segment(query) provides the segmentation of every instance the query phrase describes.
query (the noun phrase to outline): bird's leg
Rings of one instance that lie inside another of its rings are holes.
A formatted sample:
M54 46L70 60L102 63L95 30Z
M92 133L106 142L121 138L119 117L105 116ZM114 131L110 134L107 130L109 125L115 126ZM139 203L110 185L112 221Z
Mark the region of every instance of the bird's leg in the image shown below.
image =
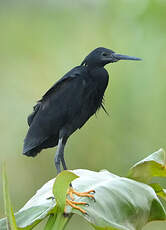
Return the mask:
M66 170L67 170L67 168L64 158L64 151L65 145L67 141L68 137L66 134L65 130L61 129L63 130L60 130L59 135L59 139L56 153L55 158L55 165L57 170L57 174L59 174L61 171L60 166L60 162L62 162L63 169Z
M60 137L59 139L57 148L55 158L55 165L57 170L57 174L59 174L61 171L60 164L61 160L61 156L62 157L64 152L64 148L65 144L63 144L63 137Z
M94 193L96 191L92 190L91 190L87 192L78 192L74 190L71 183L70 184L70 188L68 190L67 195L69 195L70 199L67 199L66 197L66 204L71 206L71 207L76 209L80 211L84 214L86 214L86 211L83 209L77 206L78 205L89 205L85 202L78 202L74 201L74 195L81 197L87 197L91 198L95 200L94 195L90 193ZM58 145L55 157L55 164L57 171L58 175L61 171L60 164L61 161L63 166L64 170L67 170L66 164L64 158L64 148L67 141L67 137L64 135L60 135L58 143Z
M62 165L64 170L67 170L67 168L64 157L64 153L61 157L61 159Z
M64 147L61 155L61 162L64 170L67 170L66 161L65 163L64 154ZM63 141L63 145L65 146L67 139Z

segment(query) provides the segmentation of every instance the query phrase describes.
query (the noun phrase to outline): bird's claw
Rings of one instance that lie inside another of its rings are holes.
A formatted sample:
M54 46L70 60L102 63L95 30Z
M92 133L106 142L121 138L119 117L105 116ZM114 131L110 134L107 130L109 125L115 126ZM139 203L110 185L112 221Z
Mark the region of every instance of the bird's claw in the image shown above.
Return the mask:
M95 192L95 190L90 190L87 192L77 192L71 187L70 186L68 193L67 191L67 196L68 194L71 200L67 199L66 200L67 205L70 205L71 207L76 209L80 211L84 214L87 214L87 212L83 209L77 206L78 205L82 205L89 206L89 204L85 202L78 202L74 201L74 197L73 195L75 195L81 197L89 197L89 198L94 200L95 201L96 201L94 195L93 195Z
M78 202L66 199L66 203L71 206L71 207L80 211L84 214L87 214L87 212L83 209L75 205L89 205L85 202Z
M77 192L72 188L70 188L67 194L69 195L72 200L74 200L73 194L74 194L80 197L89 197L90 198L95 199L93 194L96 192L94 190L90 190L86 192Z

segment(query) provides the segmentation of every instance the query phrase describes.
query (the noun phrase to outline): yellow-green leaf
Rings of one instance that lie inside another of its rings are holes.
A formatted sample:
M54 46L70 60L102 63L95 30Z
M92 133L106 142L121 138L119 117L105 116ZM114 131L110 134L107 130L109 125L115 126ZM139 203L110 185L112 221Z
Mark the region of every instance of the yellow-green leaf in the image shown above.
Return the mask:
M2 174L3 178L3 191L4 201L5 213L7 218L6 221L7 229L10 230L18 230L16 223L16 222L13 211L10 198L9 194L7 178L5 163L4 162Z
M153 183L149 185L153 188L157 195L166 201L166 189L163 189L161 185L157 183Z
M54 183L53 189L53 193L55 197L57 204L58 208L60 208L62 212L64 211L66 204L66 197L67 191L69 187L69 185L74 179L78 178L78 176L72 172L70 171L62 171L56 178L55 182Z
M140 161L133 166L129 171L128 177L135 180L143 182L148 184L153 177L166 177L166 157L165 152L163 149L159 149L159 150L155 152L146 158Z

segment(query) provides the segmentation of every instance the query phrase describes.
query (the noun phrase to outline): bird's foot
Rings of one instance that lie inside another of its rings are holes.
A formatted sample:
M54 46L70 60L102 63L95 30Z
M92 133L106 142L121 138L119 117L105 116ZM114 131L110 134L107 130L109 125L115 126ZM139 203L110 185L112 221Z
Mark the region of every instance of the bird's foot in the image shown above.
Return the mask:
M66 200L66 204L71 206L73 208L78 210L84 214L86 214L86 211L83 209L77 206L78 205L89 205L85 202L77 202L67 199Z
M83 209L77 206L78 205L87 205L88 207L88 203L84 202L78 202L74 201L74 197L73 194L78 196L81 197L87 197L92 198L95 202L95 198L93 194L91 194L96 192L94 190L90 190L86 192L77 192L71 187L70 187L67 193L71 199L69 200L70 199L66 199L66 200L67 205L69 205L74 208L80 211L84 214L87 214L87 212Z

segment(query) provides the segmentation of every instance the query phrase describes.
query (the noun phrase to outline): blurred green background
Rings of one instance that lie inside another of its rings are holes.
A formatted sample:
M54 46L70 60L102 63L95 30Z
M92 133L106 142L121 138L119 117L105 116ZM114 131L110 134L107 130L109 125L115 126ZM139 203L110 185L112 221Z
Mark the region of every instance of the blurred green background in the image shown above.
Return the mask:
M23 140L26 134L28 127L26 119L36 101L40 98L51 85L73 67L80 64L86 55L93 49L100 46L110 48L117 52L143 58L143 62L122 61L106 67L110 74L110 83L105 95L105 106L111 116L108 116L102 111L88 121L84 127L69 139L65 153L67 164L70 169L83 168L94 170L106 169L118 175L126 175L129 168L133 164L161 147L166 148L166 79L165 75L166 35L166 0L77 0L17 1L4 1L0 0L0 101L1 105L0 118L0 164L5 160L7 164L7 170L12 202L15 211L22 207L27 200L47 181L56 175L54 164L55 149L49 149L44 151L37 157L33 159L22 155ZM72 229L93 229L79 217L75 216L68 225L67 230ZM166 223L157 222L146 225L144 229L166 229ZM4 215L2 192L2 184L0 180L0 218ZM37 228L41 229L42 224Z

